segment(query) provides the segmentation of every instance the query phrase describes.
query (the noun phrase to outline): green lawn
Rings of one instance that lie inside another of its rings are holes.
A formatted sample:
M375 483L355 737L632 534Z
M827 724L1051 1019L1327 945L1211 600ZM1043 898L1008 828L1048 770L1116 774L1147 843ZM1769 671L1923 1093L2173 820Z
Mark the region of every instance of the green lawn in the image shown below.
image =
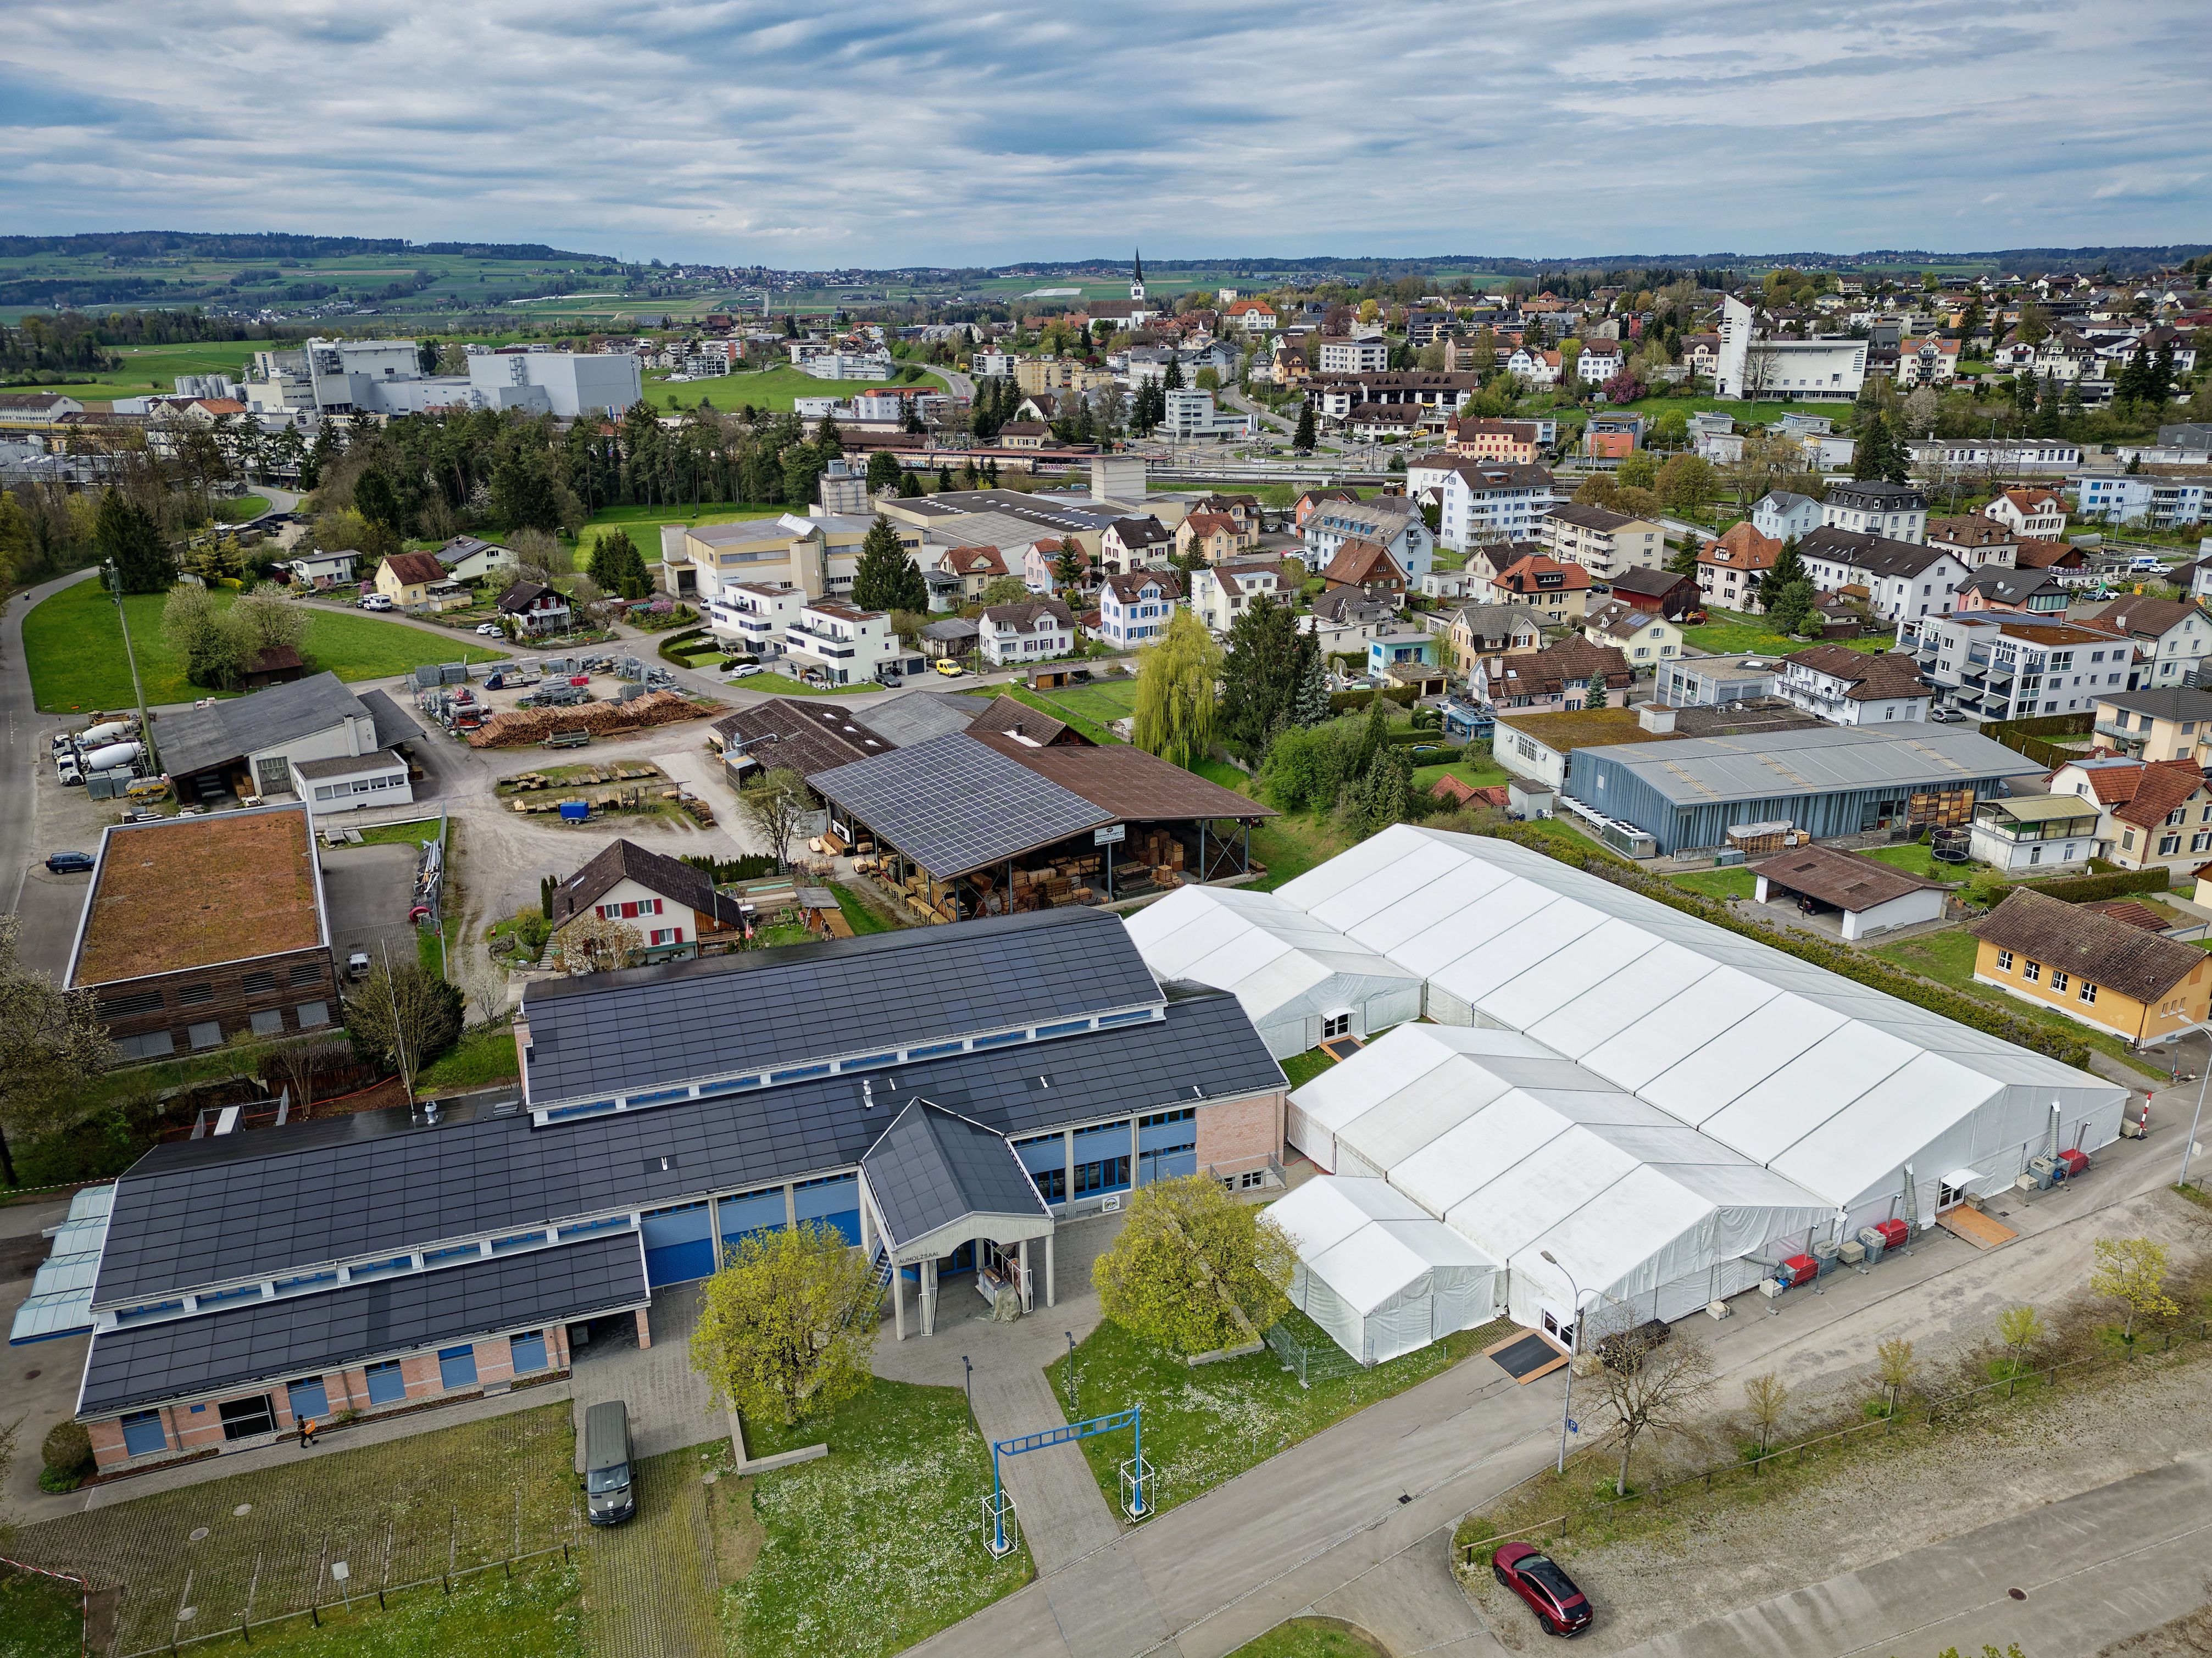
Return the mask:
M126 708L134 703L130 671L112 598L95 580L77 582L46 599L23 619L24 647L38 708L52 714ZM311 609L303 653L314 671L331 670L347 681L359 681L399 676L422 664L460 660L490 662L510 654L368 616L317 607ZM162 636L160 625L166 594L137 594L125 598L132 645L149 706L189 701L208 693L185 679L183 661ZM233 597L220 588L213 595L218 604L228 604Z
M1473 786L1489 786L1504 784L1511 774L1486 755L1480 758L1415 767L1412 775L1414 787L1425 793L1432 790L1436 783L1447 774Z
M1742 423L1771 423L1791 413L1830 416L1840 424L1848 422L1856 412L1850 403L1724 400L1711 395L1691 397L1650 396L1621 407L1654 417L1671 410L1684 413L1723 410Z
M1124 709L1110 701L1094 700L1087 706L1073 699L1088 693L1106 693L1115 688L1103 686L1080 687L1066 692L1039 693L1017 683L979 686L966 694L985 698L1006 695L1062 720L1098 744L1113 744L1121 742L1103 724L1103 719L1116 719L1133 711L1133 683L1130 687L1130 706Z
M1968 872L1966 867L1937 864L1933 859L1929 846L1923 841L1867 849L1865 855L1924 878L1950 881L1963 880Z
M0 1570L0 1658L76 1658L83 1648L80 1593L75 1585L32 1573Z
M777 412L792 410L795 398L822 396L848 398L872 382L820 380L800 373L786 363L770 368L682 382L672 382L665 377L647 377L643 386L644 398L659 413L671 411L670 398L675 398L677 410L694 409L705 398L716 410L726 412L749 405ZM918 384L941 392L945 382L926 374Z
M1318 1048L1289 1057L1279 1063L1292 1090L1301 1086L1333 1066L1337 1062L1328 1054Z
M1669 878L1673 884L1710 897L1719 899L1751 898L1755 895L1756 878L1747 869L1735 867L1674 875Z
M1978 940L1960 926L1875 947L1873 954L2017 1017L2063 1030L2148 1076L2165 1076L2134 1052L2120 1038L2011 995L1996 987L1975 981L1972 976Z
M989 1454L958 1388L926 1388L877 1379L860 1396L796 1429L746 1421L748 1450L756 1456L822 1442L831 1448L828 1457L738 1480L724 1479L710 1492L728 1527L742 1536L758 1522L759 1552L741 1579L723 1593L722 1618L732 1652L756 1658L872 1658L900 1651L1019 1588L1032 1576L1025 1546L994 1561L982 1545L981 1502L992 1485Z
M860 694L884 689L884 686L872 678L850 684L824 687L812 684L775 672L763 672L732 683L744 689L777 695L809 696Z
M260 516L270 510L271 503L266 496L250 495L221 499L214 503L215 517L233 523L243 523Z
M1239 1649L1229 1658L1389 1658L1388 1649L1356 1626L1335 1619L1309 1616L1291 1619Z
M503 1023L467 1028L455 1048L418 1074L417 1083L420 1089L463 1089L488 1086L520 1078L520 1067L512 1027Z
M1164 1510L1188 1501L1361 1408L1432 1377L1497 1339L1507 1327L1501 1323L1461 1333L1385 1364L1361 1370L1313 1323L1293 1309L1284 1321L1297 1339L1334 1368L1350 1367L1352 1374L1314 1377L1304 1387L1271 1351L1196 1367L1107 1321L1076 1347L1076 1408L1066 1412L1072 1421L1143 1406L1145 1457L1159 1472L1158 1507ZM1119 1467L1130 1457L1129 1440L1118 1434L1085 1440L1081 1446L1103 1493L1119 1513ZM1045 1370L1064 1407L1067 1400L1066 1357Z
M1706 624L1684 629L1685 640L1698 650L1721 655L1759 653L1784 655L1809 648L1813 641L1792 638L1772 630L1760 618L1716 608L1707 612L1711 618ZM1896 641L1891 634L1878 630L1855 639L1827 641L1870 653L1881 653L1890 650Z
M404 844L427 845L439 839L442 822L441 818L433 817L426 820L380 825L362 829L357 831L363 844Z
M1528 826L1538 833L1561 841L1583 852L1595 851L1607 856L1619 856L1591 837L1583 833L1561 818L1552 817L1537 820Z
M689 507L675 505L612 507L596 513L580 526L577 538L577 558L580 568L602 536L617 528L628 532L649 567L659 562L661 527L672 524L694 525L775 517L794 509L781 505L721 502L696 504Z
M1286 814L1255 823L1250 839L1253 859L1266 865L1267 873L1251 884L1255 890L1273 890L1346 849L1352 842L1332 829L1323 817L1310 814Z
M97 1582L122 1585L115 1651L140 1652L168 1643L188 1582L198 1632L235 1627L252 1594L256 1619L300 1611L332 1593L320 1563L343 1559L351 1567L355 1612L334 1608L321 1632L304 1616L254 1635L253 1646L313 1653L465 1654L522 1658L581 1656L574 1631L578 1584L556 1552L507 1582L498 1563L515 1552L542 1549L577 1533L570 1408L557 1402L378 1444L357 1445L339 1428L316 1450L257 1470L147 1494L16 1529L8 1552L27 1564L87 1573ZM378 1612L374 1590L384 1579L387 1535L392 1586L430 1580L427 1591L392 1599L392 1612ZM438 1582L450 1558L463 1568L492 1564L447 1600Z
M1137 700L1136 681L1132 677L1100 681L1048 693L1051 707L1071 711L1102 727L1114 720L1134 716Z
M892 924L862 899L860 896L842 883L830 883L830 889L836 897L842 913L856 937L891 930Z

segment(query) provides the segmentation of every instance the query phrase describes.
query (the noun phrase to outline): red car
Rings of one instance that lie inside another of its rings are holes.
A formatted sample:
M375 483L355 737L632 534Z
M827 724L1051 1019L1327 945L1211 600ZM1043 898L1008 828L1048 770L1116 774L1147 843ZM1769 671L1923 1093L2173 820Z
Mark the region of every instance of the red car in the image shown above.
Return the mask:
M1525 1542L1508 1542L1493 1552L1492 1569L1497 1581L1528 1603L1547 1634L1570 1637L1588 1628L1594 1620L1594 1611L1589 1600L1559 1566L1538 1550Z

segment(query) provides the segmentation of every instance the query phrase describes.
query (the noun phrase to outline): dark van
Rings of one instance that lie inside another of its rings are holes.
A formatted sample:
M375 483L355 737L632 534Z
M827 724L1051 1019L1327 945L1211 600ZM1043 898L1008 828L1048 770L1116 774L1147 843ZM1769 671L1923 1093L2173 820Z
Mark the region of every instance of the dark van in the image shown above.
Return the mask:
M586 1412L584 1435L587 1519L594 1525L613 1525L629 1519L635 1511L629 1434L625 1405L618 1400L590 1406Z

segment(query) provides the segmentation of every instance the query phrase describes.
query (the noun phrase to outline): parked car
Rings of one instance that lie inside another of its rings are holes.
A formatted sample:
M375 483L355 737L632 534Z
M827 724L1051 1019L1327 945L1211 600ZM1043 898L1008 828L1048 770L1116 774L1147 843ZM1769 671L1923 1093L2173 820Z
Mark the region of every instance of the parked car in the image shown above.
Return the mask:
M504 637L504 630L498 623L487 622L478 625L475 630L476 634L482 636L495 637Z
M965 669L959 662L949 658L939 659L935 665L935 670L939 674L947 677L959 677L964 674Z
M625 1404L621 1401L607 1401L587 1407L585 1421L585 1462L587 1519L593 1525L614 1525L631 1517L635 1511L631 1466L631 1448Z
M1527 1603L1547 1633L1569 1637L1588 1628L1594 1620L1594 1610L1586 1596L1557 1564L1528 1543L1509 1541L1493 1552L1492 1567L1496 1581Z
M387 594L373 593L363 597L357 601L357 607L372 611L390 611L395 608L394 602Z
M757 675L764 671L758 663L742 663L731 669L728 677L732 679L747 677Z
M45 862L50 872L57 873L90 872L95 866L95 860L90 854L75 851L63 851L51 854Z
M1936 723L1963 723L1966 716L1956 708L1941 706L1931 708L1929 717L1931 721Z

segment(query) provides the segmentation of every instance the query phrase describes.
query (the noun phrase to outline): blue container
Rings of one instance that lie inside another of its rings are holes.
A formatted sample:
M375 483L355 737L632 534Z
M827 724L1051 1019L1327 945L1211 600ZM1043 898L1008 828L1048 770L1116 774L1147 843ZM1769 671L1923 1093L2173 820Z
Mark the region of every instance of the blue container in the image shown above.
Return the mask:
M559 815L561 821L580 823L586 821L589 814L588 804L582 802L564 802L559 805Z

